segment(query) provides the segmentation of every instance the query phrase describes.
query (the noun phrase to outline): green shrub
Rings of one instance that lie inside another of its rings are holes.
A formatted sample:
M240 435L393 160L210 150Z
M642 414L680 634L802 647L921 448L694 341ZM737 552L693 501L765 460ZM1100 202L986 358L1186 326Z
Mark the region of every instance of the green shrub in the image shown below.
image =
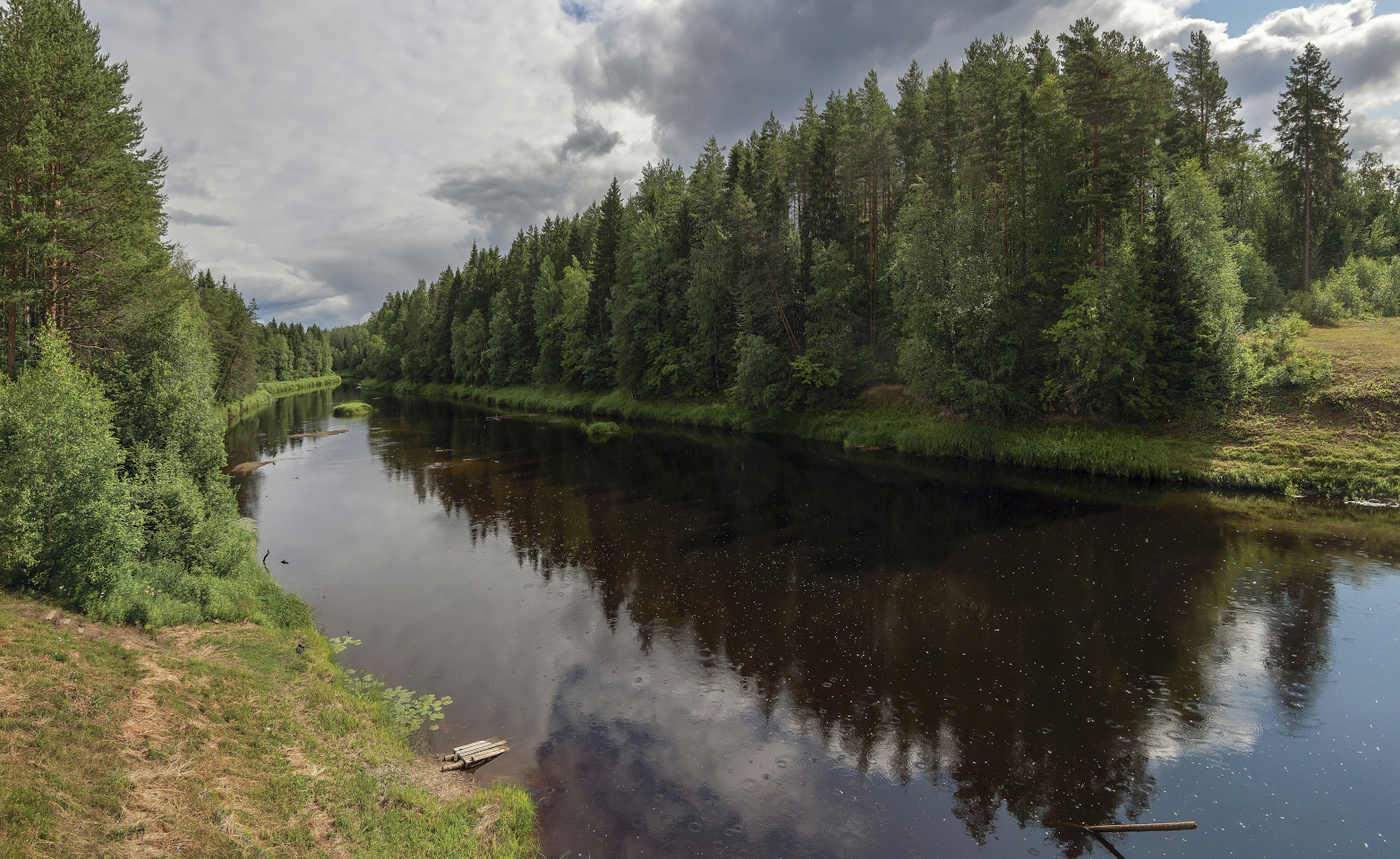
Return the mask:
M1345 319L1368 315L1400 316L1400 258L1378 260L1367 257L1352 257L1343 265L1331 271L1300 299L1301 314L1316 324L1334 324Z
M619 429L619 425L610 421L598 421L586 424L582 428L583 432L591 439L598 439L614 433Z
M1290 388L1313 389L1324 387L1332 382L1334 371L1332 360L1324 353L1298 353L1289 356L1284 362L1270 369L1261 380L1261 385L1267 388Z
M781 409L787 402L792 375L792 369L780 350L757 334L745 334L738 339L737 347L739 356L733 392L737 400L742 404L764 412L772 412Z
M65 338L49 328L39 335L39 359L14 383L0 379L0 581L33 588L79 604L97 597L131 565L141 544L140 517L117 470L124 457L112 433L112 409L94 378L74 365Z
M333 407L332 414L337 417L350 417L360 415L367 414L373 411L373 407L367 403L357 401L337 404Z

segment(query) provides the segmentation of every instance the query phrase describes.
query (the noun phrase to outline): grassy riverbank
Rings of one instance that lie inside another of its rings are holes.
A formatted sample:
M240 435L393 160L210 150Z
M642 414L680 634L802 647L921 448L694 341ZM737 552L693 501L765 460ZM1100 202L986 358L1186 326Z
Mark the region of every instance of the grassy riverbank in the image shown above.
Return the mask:
M342 381L340 376L333 374L296 380L268 382L260 384L257 390L237 402L226 404L227 419L231 422L280 398L288 395L338 386Z
M193 855L526 857L536 855L534 809L528 796L516 787L475 788L457 773L439 774L435 764L416 758L391 726L378 701L349 687L327 641L310 629L278 630L244 622L165 628L154 637L131 627L100 624L50 605L0 591L0 857Z
M622 392L599 394L553 389L428 385L411 388L416 393L473 400L493 407L781 434L839 443L849 448L890 448L909 453L1112 476L1170 480L1212 487L1347 498L1400 498L1400 319L1355 321L1336 328L1311 328L1303 342L1308 352L1333 366L1330 382L1310 389L1254 391L1225 414L1197 414L1159 425L1113 425L1108 422L1051 417L1035 423L1011 427L982 426L900 396L896 388L873 392L854 407L828 412L763 416L730 405L639 401ZM392 386L372 379L362 383L367 388Z

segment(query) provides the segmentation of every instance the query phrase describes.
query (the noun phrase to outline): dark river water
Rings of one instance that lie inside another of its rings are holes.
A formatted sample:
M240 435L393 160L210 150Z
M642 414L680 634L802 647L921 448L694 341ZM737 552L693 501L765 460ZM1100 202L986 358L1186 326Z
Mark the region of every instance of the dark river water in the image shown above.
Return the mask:
M475 777L522 781L538 799L546 856L991 857L1110 855L1102 845L1056 823L1196 820L1198 831L1117 835L1112 844L1127 857L1400 856L1400 512L1205 493L843 451L833 447L640 426L591 442L572 419L498 415L466 405L383 397L370 417L333 419L329 391L285 399L229 430L230 461L277 460L235 482L278 580L311 603L326 634L358 637L341 662L397 685L453 697L433 750L491 736L514 738L513 749ZM348 429L321 439L286 439L290 432Z

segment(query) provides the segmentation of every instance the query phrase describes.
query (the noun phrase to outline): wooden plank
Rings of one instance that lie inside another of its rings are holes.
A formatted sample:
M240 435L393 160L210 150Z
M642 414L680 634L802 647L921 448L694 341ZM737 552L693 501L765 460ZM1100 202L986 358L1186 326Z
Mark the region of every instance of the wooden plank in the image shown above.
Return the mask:
M479 741L454 748L454 752L459 756L463 756L498 745L502 744L501 741L495 739Z
M496 748L496 750L490 751L481 751L480 752L461 759L471 764L483 763L493 758L497 758L511 750L508 748Z

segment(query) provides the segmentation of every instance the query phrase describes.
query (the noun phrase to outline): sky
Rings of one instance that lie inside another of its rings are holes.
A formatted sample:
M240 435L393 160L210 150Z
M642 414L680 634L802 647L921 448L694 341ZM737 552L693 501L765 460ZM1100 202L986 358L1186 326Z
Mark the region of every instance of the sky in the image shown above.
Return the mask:
M665 158L689 168L711 134L723 145L746 136L773 112L785 125L795 117L810 89L821 103L829 91L857 88L872 68L893 102L896 80L915 59L926 72L947 58L956 68L969 42L1002 32L1022 42L1038 29L1054 38L1081 16L1137 36L1167 59L1196 29L1206 32L1248 124L1271 138L1275 107L1289 65L1308 41L1317 44L1342 79L1353 151L1378 150L1389 163L1400 158L1400 0L1363 0L1294 8L1256 0L514 0L84 0L84 10L101 31L103 50L130 68L129 92L142 106L148 147L166 152L168 237L201 267L227 278L258 303L261 317L329 326L362 321L385 297L463 263L473 244L508 246L517 231L554 214L572 215L602 196L614 175L627 191L644 164Z

